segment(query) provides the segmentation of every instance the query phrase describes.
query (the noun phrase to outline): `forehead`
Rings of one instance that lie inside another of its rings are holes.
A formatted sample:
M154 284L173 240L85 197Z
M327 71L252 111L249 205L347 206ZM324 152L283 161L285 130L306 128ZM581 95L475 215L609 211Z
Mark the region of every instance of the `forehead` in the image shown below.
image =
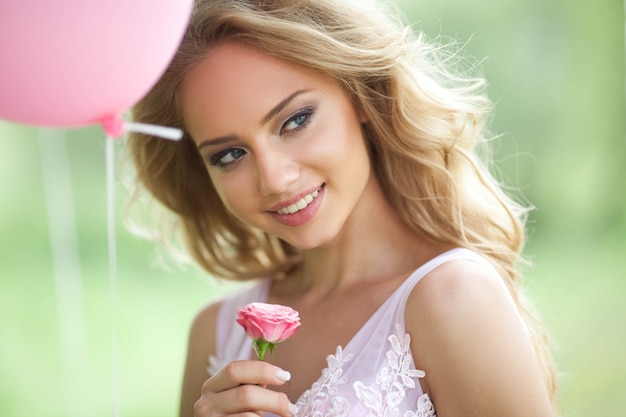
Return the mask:
M283 98L297 90L327 88L330 81L314 73L264 53L250 46L230 42L218 45L205 59L192 69L185 79L181 91L181 101L187 124L193 124L198 117L218 120L233 112L245 113L251 117L255 114L259 117Z

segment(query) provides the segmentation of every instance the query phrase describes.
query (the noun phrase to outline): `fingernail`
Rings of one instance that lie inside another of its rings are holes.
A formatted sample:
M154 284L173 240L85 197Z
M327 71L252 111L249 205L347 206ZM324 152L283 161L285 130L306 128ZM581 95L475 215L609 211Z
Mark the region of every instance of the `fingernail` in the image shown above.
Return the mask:
M279 370L276 370L275 374L278 379L282 381L289 381L291 377L290 373L287 371L281 369L277 369Z
M291 415L294 416L298 411L298 407L294 404L290 403L288 407L288 409Z

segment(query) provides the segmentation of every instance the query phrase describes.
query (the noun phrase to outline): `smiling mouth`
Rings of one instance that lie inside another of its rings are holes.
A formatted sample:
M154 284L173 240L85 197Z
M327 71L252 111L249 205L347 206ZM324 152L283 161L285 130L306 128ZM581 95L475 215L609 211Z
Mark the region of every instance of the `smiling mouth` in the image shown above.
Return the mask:
M303 197L295 203L288 206L280 209L275 212L282 215L294 214L307 207L319 194L319 190L316 190L311 193Z

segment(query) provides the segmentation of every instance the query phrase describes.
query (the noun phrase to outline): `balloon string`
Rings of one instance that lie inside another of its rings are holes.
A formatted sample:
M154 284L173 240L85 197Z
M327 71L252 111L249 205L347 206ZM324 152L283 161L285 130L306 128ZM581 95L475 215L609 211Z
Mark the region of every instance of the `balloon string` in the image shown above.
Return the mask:
M107 136L105 149L106 171L107 227L109 263L110 314L111 316L110 324L111 342L111 370L113 413L114 417L120 417L119 394L119 366L117 325L118 321L117 312L117 278L116 274L117 266L116 247L115 184L115 141L111 136Z
M127 131L132 131L171 140L180 140L184 134L180 129L169 127L123 121L119 114L101 119L101 123L106 135L106 144L105 148L106 168L107 227L109 266L110 307L111 323L110 329L111 337L111 382L113 409L113 417L120 417L119 382L119 366L117 325L118 321L117 312L117 265L116 246L115 173L115 138L122 136Z

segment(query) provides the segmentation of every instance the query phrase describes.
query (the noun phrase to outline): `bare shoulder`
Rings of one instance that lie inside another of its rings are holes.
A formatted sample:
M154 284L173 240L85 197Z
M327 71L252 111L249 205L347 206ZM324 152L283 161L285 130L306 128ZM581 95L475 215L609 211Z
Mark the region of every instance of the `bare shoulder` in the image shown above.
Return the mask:
M426 377L422 383L435 405L439 416L551 416L550 402L528 336L525 331L515 304L501 278L492 267L469 260L452 260L440 266L428 274L417 284L409 297L405 313L407 330L411 336L411 347L416 367L426 372Z
M516 336L519 342L526 344L526 336L515 305L502 279L493 268L470 260L457 259L446 262L422 278L413 290L408 299L405 313L407 330L411 333L413 339L419 344L420 360L430 360L429 352L431 348L435 357L440 357L437 353L441 347L452 349L454 354L461 355L466 351L455 347L460 343L470 343L472 347L488 342L477 339L481 336L495 336L494 332L498 332L498 337L509 335Z
M199 342L213 354L215 350L214 339L219 311L222 302L218 301L209 304L201 308L196 314L191 324L189 338L190 336L190 341Z
M411 293L408 303L407 310L417 315L426 315L426 319L431 315L435 315L440 319L446 316L451 319L460 313L467 313L466 309L475 312L477 307L489 307L486 303L504 304L511 308L515 308L507 289L501 278L493 268L487 266L471 260L458 259L449 261L436 268L424 277Z
M190 328L187 349L187 353L182 386L180 409L180 416L193 416L193 405L200 397L202 386L209 376L207 371L209 355L215 355L215 340L217 320L221 303L219 302L214 302L200 309L193 319Z

